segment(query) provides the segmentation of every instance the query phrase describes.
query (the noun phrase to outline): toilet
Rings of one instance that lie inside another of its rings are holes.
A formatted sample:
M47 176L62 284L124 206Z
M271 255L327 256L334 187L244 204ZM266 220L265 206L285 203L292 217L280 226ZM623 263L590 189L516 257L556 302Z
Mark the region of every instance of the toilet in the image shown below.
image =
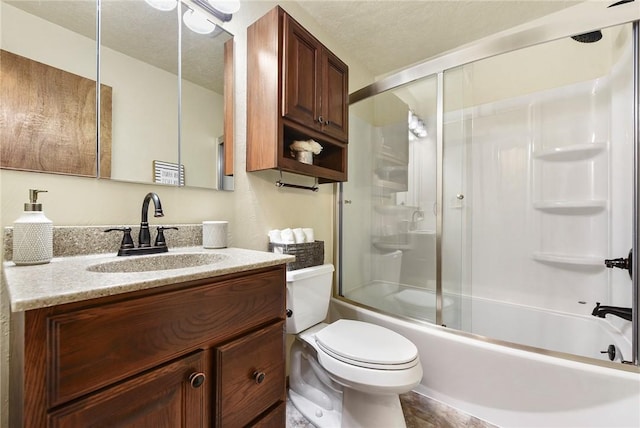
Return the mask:
M330 302L334 266L329 264L287 272L287 333L297 335L291 348L289 383L289 400L311 423L320 428L346 427L351 428L365 427L370 428L380 427L389 428L406 426L398 395L412 390L422 379L422 369L416 346L406 338L384 327L360 321L342 319L329 324L324 323Z

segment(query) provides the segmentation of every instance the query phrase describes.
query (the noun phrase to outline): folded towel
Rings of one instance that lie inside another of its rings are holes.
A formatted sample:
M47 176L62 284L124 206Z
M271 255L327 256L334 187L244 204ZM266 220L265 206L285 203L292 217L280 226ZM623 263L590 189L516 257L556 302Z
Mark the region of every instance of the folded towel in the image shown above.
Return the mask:
M271 243L282 243L282 240L281 231L276 229L277 230L270 230L268 233L269 239Z
M298 243L304 243L306 242L305 235L302 229L303 228L297 228L293 229L294 238L297 244Z
M314 237L314 233L313 228L302 228L302 230L305 236L305 242L312 243L315 241Z
M295 237L293 232L290 228L286 228L286 229L281 230L281 243L286 244L295 244Z

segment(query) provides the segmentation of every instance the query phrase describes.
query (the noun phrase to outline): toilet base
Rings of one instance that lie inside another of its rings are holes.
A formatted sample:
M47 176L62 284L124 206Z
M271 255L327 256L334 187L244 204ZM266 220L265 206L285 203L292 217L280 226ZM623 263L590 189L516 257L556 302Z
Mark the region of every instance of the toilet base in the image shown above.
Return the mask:
M310 422L315 426L319 428L335 428L341 426L341 412L338 410L328 410L321 407L292 390L289 389L288 393L290 401L291 401L299 412Z
M358 428L370 428L374 427L395 428L406 428L405 420L398 394L374 394L364 393L354 389L345 388L343 392L342 421L341 427Z

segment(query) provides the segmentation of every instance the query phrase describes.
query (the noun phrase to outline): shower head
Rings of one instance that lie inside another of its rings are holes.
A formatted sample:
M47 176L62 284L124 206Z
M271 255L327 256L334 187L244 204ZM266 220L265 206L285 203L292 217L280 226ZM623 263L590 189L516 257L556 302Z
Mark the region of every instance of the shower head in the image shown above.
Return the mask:
M586 33L573 36L571 38L581 43L593 43L598 41L603 38L602 37L602 33L599 29L595 31Z
M601 40L603 36L600 30L590 32L573 36L571 38L581 43L593 43ZM606 7L610 8L624 4L633 2L636 0L620 0Z

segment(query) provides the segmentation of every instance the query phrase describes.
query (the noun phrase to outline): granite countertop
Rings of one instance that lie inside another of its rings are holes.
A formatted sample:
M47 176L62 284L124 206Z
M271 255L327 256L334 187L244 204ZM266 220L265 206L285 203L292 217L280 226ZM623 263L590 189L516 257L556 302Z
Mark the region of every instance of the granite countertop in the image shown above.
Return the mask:
M112 254L97 254L69 257L56 257L48 264L29 266L17 266L12 262L5 262L3 268L3 278L8 291L12 311L17 312L35 309L167 285L284 264L295 260L294 256L236 248L229 248L210 250L197 247L171 248L168 253L157 255L118 257ZM126 259L156 258L189 253L199 253L219 256L215 263L192 267L138 272L126 272L110 273L90 271L90 267L98 264L120 262Z

